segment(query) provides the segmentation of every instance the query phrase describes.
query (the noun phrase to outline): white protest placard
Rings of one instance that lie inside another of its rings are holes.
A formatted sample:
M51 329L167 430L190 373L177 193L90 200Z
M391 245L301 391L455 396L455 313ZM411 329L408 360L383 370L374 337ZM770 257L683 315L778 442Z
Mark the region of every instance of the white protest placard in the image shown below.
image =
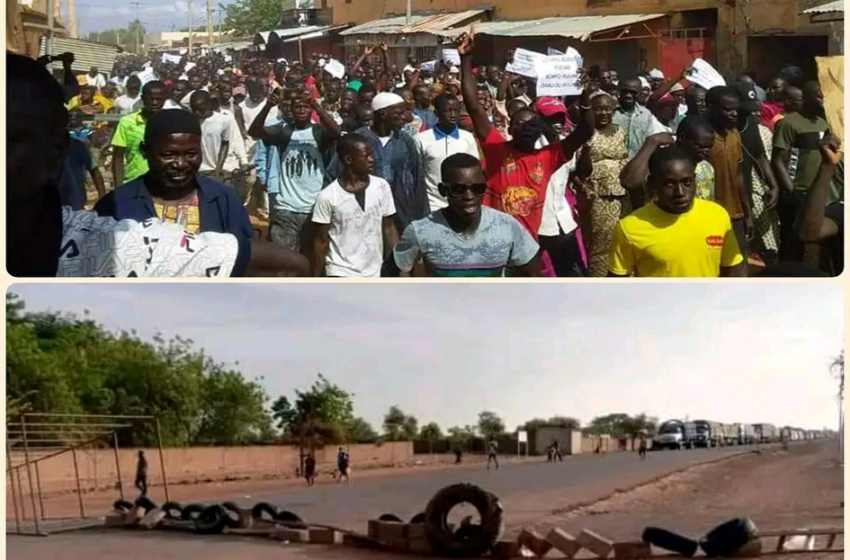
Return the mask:
M580 68L582 68L584 64L583 62L583 58L577 50L572 47L568 47L568 48L565 54L567 57L571 57L576 60L577 66Z
M149 82L155 80L156 78L154 70L151 68L147 68L137 74L137 76L139 79L142 86L143 86Z
M442 56L443 60L453 65L458 66L460 65L460 56L458 50L450 48L445 48L442 52Z
M345 66L340 62L334 59L330 59L326 61L323 69L327 72L333 77L339 79L343 78L346 72Z
M181 57L177 55L172 55L164 52L161 56L161 62L166 63L179 64L181 60Z
M541 97L547 96L556 97L581 95L583 89L578 76L578 67L576 58L567 55L545 57L537 62L536 69L537 75L537 95Z
M520 75L533 78L537 77L536 66L538 61L547 57L544 54L526 50L521 48L515 49L513 60L509 65L510 69L506 68L509 72Z
M430 72L434 72L436 68L437 62L436 60L431 60L433 61L428 61L421 64L420 66L420 70L423 71Z
M700 86L708 90L718 86L725 86L726 83L722 76L708 63L699 57L693 62L690 70L687 75L687 79L691 82Z

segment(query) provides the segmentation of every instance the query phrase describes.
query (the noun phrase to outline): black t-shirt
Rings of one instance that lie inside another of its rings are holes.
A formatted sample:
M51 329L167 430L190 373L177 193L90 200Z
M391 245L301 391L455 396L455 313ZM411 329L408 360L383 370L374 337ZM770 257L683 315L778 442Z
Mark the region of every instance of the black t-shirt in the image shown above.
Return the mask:
M743 156L742 171L744 179L748 192L752 193L752 181L753 171L756 166L756 160L766 153L762 139L758 129L758 123L754 116L750 115L739 124L739 128L743 149Z

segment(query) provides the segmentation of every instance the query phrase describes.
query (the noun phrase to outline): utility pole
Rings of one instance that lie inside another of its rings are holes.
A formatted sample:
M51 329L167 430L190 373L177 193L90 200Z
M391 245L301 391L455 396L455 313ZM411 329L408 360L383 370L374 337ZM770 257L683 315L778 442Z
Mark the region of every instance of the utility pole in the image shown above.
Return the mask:
M68 15L69 31L72 38L78 38L77 21L75 7L75 0L68 0Z
M211 49L214 42L213 33L213 25L212 4L212 0L206 0L206 16L208 39L208 45Z
M140 2L131 2L131 5L134 5L136 8L136 19L135 23L136 29L136 54L141 53L140 46L140 20L139 16Z
M193 4L192 0L189 0L188 5L188 24L189 29L188 44L188 55L190 56L192 55L193 39L193 23L192 18Z
M412 9L412 0L406 0L406 24L408 27L411 23Z

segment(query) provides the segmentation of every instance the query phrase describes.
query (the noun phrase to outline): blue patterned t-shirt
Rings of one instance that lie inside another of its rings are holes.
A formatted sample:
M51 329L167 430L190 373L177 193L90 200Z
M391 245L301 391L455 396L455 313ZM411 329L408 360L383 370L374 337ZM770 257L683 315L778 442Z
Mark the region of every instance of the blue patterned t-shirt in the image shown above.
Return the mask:
M488 207L482 207L479 227L471 234L455 232L447 222L443 210L436 211L423 219L412 222L405 230L393 253L397 265L404 272L411 271L420 258L424 259L428 275L442 277L503 277L506 266L519 267L526 265L535 258L539 250L538 244L523 226L512 216Z

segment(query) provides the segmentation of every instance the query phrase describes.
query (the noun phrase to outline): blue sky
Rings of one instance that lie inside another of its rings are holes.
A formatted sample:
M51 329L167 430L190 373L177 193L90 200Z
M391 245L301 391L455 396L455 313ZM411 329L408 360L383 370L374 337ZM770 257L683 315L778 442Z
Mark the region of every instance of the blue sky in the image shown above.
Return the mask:
M843 346L844 308L841 286L825 284L712 283L676 284L302 284L25 284L9 288L23 297L29 309L89 313L109 329L136 329L144 339L158 332L188 336L218 360L231 364L237 361L246 377L262 376L272 398L310 385L318 371L355 394L355 411L378 427L386 410L395 403L422 422L436 421L443 427L473 423L481 410L494 410L506 420L509 429L535 416L569 415L584 421L608 412L645 413L665 419L689 416L727 422L767 422L813 428L836 425L835 385L827 365Z
M136 18L136 6L128 0L118 0L114 3L107 0L77 0L75 4L78 24L81 33L87 34L91 32L125 27ZM163 0L140 0L138 15L148 32L162 32L188 27L188 2L184 0L171 1ZM193 24L196 29L205 28L206 22L206 2L202 0L194 0L193 5ZM212 0L212 9L217 10L219 4L228 5L232 0ZM63 0L63 21L67 21L67 0ZM215 25L218 25L218 11L213 13Z

